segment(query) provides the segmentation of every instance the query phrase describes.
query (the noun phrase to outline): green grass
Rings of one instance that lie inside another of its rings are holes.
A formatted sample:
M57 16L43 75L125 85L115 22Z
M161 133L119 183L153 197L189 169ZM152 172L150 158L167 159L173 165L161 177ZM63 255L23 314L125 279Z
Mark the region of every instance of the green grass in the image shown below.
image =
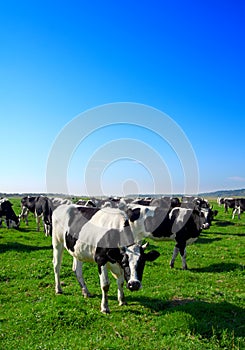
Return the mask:
M106 316L100 313L101 293L96 265L84 264L84 275L89 289L94 297L87 299L83 298L79 286L71 269L73 259L65 251L61 272L64 295L55 295L52 256L51 237L45 237L44 232L37 232L34 217L30 218L29 228L22 221L20 230L0 228L0 348L5 350L22 349L66 349L153 349L199 350L208 349L245 349L245 283L244 274L245 250L244 246L245 232L245 213L239 221L236 217L232 222L230 214L223 214L223 208L219 208L219 215L210 230L204 231L198 241L187 248L187 261L189 270L182 272L180 258L176 259L175 268L171 270L168 266L175 242L158 242L150 241L150 249L157 249L162 255L154 262L148 263L145 269L143 280L143 290L133 293L125 289L128 305L120 307L117 302L116 281L111 276L111 286L109 294L109 305L112 313ZM20 212L19 200L12 199L16 213Z

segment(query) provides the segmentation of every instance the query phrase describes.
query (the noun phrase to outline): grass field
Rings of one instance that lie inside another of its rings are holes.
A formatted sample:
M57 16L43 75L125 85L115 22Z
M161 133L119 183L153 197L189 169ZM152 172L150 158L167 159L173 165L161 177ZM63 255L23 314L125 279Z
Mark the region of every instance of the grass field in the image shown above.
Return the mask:
M93 298L85 299L72 271L72 257L65 251L61 272L64 295L55 295L52 256L51 237L45 237L44 232L37 232L34 217L30 215L30 223L28 227L22 222L19 230L0 228L0 296L1 300L0 321L0 349L8 350L23 349L54 349L58 350L95 349L174 349L179 350L228 349L245 349L245 213L238 219L231 220L231 213L227 214L214 203L214 207L218 209L219 213L211 228L203 232L198 241L187 248L187 263L190 270L182 271L180 257L176 261L174 270L169 268L169 263L175 242L158 242L150 241L150 249L156 249L162 254L156 261L147 264L143 278L143 287L140 291L132 293L124 288L128 305L118 307L116 283L112 276L109 296L110 315L105 315L100 312L101 293L96 265L84 263L84 276ZM20 213L20 199L11 199L16 213Z

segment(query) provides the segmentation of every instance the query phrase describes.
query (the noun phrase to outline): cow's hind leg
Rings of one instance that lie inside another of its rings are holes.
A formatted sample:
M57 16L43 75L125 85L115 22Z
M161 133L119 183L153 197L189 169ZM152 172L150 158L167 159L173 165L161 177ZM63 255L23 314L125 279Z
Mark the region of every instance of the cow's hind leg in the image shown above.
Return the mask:
M62 294L62 290L60 280L60 271L63 253L64 247L63 243L58 243L54 244L53 242L53 263L55 279L55 290L56 294Z
M79 284L82 290L82 293L84 297L91 297L91 295L88 290L83 278L82 271L82 262L77 260L76 258L73 258L73 271L74 271Z
M180 250L180 253L182 261L182 268L183 270L187 270L188 268L187 269L186 256L186 248L184 247L182 247L178 250Z
M176 246L175 245L173 252L172 258L170 262L170 267L173 268L174 268L174 266L175 260L179 252L179 248Z
M110 313L109 307L108 304L108 294L110 283L108 275L108 271L106 266L104 265L99 268L100 284L102 293L101 308L101 312L104 313Z

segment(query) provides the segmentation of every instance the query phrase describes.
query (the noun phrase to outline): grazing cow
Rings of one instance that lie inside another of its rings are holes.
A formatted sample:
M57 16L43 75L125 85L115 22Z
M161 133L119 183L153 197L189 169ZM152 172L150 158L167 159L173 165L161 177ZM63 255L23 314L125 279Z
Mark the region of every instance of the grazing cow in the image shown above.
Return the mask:
M55 289L56 293L62 293L60 281L60 270L62 255L64 248L73 256L73 269L80 285L84 296L90 296L89 292L83 278L82 271L82 262L93 262L97 263L99 272L100 282L102 293L101 312L105 313L109 313L108 300L108 294L110 282L108 276L108 270L109 268L117 280L119 305L125 304L123 288L124 278L126 279L128 289L132 291L141 289L141 283L144 266L146 261L153 261L160 255L157 251L152 251L146 254L144 250L145 247L139 244L135 244L133 235L129 225L128 219L125 213L119 209L109 208L100 209L73 205L66 206L62 205L53 211L53 233L52 237L53 253L53 260L55 279Z
M245 210L245 199L243 198L239 198L235 199L235 206L233 210L232 219L234 219L236 213L238 215L238 219L240 219L240 214L244 212Z
M175 240L176 244L174 249L172 258L170 263L170 267L173 268L176 257L180 253L182 260L182 267L185 271L187 269L186 258L186 246L197 240L202 230L208 227L205 216L202 211L194 209L194 210L187 208L176 207L170 210L159 207L134 205L129 205L125 208L128 216L131 229L135 236L135 241L138 242L147 237L156 240L163 240L168 239Z
M26 216L25 218L28 224L28 222L27 217L29 211L33 213L35 215L37 224L37 231L40 231L40 218L42 217L44 225L44 229L46 236L51 235L52 233L52 218L53 206L52 202L48 197L42 196L38 196L34 197L30 196L26 196L21 199L22 213L18 216L21 217Z
M6 222L7 228L12 228L10 227L18 228L19 226L19 219L16 215L12 207L14 205L6 198L1 198L0 201L0 218L4 218L5 218ZM0 219L0 225L2 224L2 220Z

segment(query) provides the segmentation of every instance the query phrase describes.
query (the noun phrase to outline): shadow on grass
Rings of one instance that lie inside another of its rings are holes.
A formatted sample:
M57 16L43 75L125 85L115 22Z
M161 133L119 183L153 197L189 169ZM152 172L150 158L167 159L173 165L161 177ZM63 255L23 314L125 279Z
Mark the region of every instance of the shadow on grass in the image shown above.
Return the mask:
M154 315L163 316L178 312L189 313L195 320L194 324L190 326L192 331L201 335L207 338L211 338L215 333L220 334L224 331L229 331L236 337L244 337L245 331L245 314L244 309L224 301L219 303L212 303L190 299L175 299L168 301L153 298L130 295L127 298L128 306L132 305L137 302L138 303L154 312ZM133 310L127 310L127 312L132 313L140 314L140 310Z
M52 249L52 246L33 246L19 243L13 242L5 244L0 244L0 253L3 253L8 251L12 251L14 250L20 252L28 252L42 250L48 250Z
M215 238L213 238L201 235L195 243L196 244L209 244L216 241L220 241L223 239L219 237Z
M223 227L231 226L235 226L235 223L230 221L221 221L219 220L215 222L214 221L213 225Z
M197 273L201 273L206 272L210 273L211 272L216 273L225 272L229 272L237 270L241 270L243 269L242 265L234 263L218 263L214 264L211 264L211 265L200 268L193 268L189 269L189 271Z

